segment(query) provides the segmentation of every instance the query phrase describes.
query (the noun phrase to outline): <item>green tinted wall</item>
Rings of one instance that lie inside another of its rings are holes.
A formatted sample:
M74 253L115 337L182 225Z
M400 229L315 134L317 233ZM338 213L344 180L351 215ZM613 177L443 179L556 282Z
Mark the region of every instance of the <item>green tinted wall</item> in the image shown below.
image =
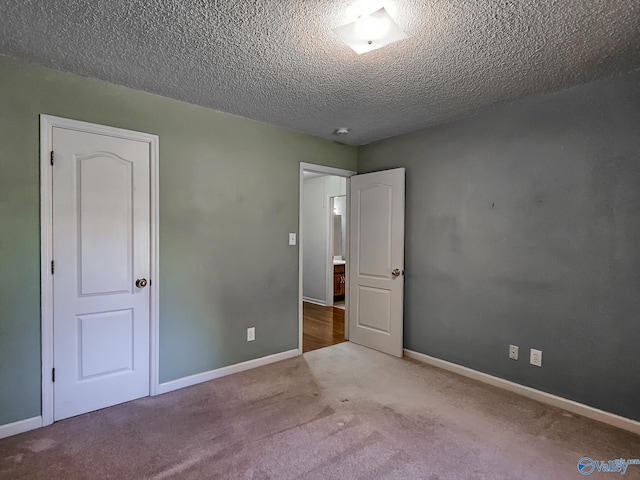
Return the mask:
M315 163L354 170L357 149L170 99L37 66L0 56L0 386L0 425L40 415L40 349L39 114L47 114L156 134L160 137L160 379L163 382L298 347L298 249L287 245L288 232L298 232L299 162ZM246 343L247 326L256 326L256 342Z

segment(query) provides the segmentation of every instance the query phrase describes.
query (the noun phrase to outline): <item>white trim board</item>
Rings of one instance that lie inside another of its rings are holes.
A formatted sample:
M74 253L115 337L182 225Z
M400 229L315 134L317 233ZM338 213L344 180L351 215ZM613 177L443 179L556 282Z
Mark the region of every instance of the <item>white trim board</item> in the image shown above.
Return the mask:
M303 302L305 302L315 304L321 306L327 306L325 302L321 300L309 297L303 296Z
M8 424L0 425L0 439L15 435L29 431L39 428L43 427L43 420L41 416L37 416Z
M287 351L278 353L228 366L217 369L204 372L164 383L158 385L158 394L162 394L198 384L233 374L296 357L300 355L299 349L293 349Z
M41 309L42 369L41 373L42 397L42 427L53 423L54 411L53 384L51 380L51 373L53 366L53 281L50 269L52 257L52 167L50 161L50 153L53 147L53 128L57 127L139 141L149 143L150 161L150 256L150 325L150 395L158 395L159 371L158 351L159 347L159 167L159 137L155 135L41 114L40 119L40 193L41 215L40 220L41 232Z
M503 379L421 353L404 349L405 356L414 360L452 372L526 397L567 411L576 414L640 435L640 422L608 412L561 397Z

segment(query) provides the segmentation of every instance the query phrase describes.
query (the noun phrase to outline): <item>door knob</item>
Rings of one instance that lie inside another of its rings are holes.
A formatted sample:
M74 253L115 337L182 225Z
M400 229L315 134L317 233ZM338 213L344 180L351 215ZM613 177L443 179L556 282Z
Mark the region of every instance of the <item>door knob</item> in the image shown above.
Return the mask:
M136 280L135 284L137 288L143 288L147 286L147 281L145 278L141 278Z
M401 275L401 271L397 268L392 271L392 275L393 277L397 277Z

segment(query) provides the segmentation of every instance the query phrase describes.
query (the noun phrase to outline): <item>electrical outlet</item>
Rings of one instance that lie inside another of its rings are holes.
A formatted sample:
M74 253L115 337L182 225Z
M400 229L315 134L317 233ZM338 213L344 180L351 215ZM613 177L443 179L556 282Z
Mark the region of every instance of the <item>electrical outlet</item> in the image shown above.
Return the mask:
M542 366L542 352L541 350L531 349L530 352L530 364L540 367Z
M247 328L247 341L254 341L255 339L255 327L251 327Z
M510 345L509 348L509 358L514 360L518 360L519 352L519 347L514 345Z

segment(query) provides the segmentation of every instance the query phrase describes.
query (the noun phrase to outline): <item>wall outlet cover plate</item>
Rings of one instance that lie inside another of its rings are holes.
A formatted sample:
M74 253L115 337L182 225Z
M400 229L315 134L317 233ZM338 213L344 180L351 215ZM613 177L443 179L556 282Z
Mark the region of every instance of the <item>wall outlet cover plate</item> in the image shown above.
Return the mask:
M515 345L510 345L509 348L509 358L514 360L518 360L519 354L519 347Z
M531 349L530 352L530 363L533 365L540 367L542 366L542 352L541 350Z

